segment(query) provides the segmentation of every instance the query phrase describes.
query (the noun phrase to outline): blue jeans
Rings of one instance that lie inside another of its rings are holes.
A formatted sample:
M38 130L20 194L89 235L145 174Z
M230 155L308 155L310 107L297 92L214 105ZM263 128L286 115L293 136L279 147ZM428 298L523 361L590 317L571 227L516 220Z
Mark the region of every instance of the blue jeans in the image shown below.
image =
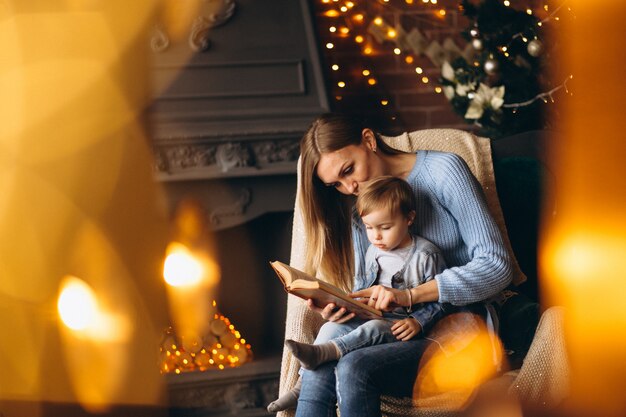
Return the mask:
M397 341L391 330L393 324L393 320L381 319L368 320L354 319L346 323L340 324L332 322L326 322L321 328L316 339L315 344L323 343L330 340L334 341L341 352L342 356L357 349L378 344L389 343Z
M311 371L306 369L302 374L302 387L296 411L296 417L336 417L336 405L338 403L341 417L363 417L380 416L380 395L390 395L400 397L411 397L420 359L427 348L432 342L422 338L404 342L395 342L365 347L346 354L338 361L328 362ZM321 343L320 336L327 338L329 334L319 334L316 343Z

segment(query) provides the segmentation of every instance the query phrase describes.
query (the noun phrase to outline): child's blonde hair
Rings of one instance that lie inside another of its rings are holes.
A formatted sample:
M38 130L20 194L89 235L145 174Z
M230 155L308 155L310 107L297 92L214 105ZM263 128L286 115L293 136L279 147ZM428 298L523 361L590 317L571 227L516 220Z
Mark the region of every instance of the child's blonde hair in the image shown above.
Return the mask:
M375 210L386 209L390 212L394 212L398 209L407 218L411 212L416 210L416 206L415 197L413 191L408 183L400 178L389 176L382 176L367 183L361 190L357 198L356 205L357 212L362 217L370 213Z

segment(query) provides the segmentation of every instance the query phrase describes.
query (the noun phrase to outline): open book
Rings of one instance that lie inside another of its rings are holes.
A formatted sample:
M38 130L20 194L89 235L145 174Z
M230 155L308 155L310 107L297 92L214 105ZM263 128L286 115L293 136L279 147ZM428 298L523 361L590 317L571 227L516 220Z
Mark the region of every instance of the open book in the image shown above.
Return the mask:
M270 264L281 280L287 292L295 295L304 299L312 299L315 305L322 308L330 303L334 303L338 308L343 307L349 312L353 312L359 317L367 319L378 318L382 318L382 312L348 296L346 292L330 284L320 280L304 272L294 268L280 261L272 261Z

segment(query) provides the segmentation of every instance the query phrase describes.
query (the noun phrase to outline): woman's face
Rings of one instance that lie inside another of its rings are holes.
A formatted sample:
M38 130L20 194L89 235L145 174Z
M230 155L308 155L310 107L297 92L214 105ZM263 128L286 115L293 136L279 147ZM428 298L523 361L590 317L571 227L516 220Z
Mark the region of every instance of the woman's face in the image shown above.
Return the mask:
M358 195L360 186L364 183L385 174L383 161L374 151L376 146L376 142L374 137L370 130L366 129L363 134L363 141L358 145L350 145L333 152L323 153L320 157L317 167L317 174L320 180L327 186L336 188L339 192L349 195Z

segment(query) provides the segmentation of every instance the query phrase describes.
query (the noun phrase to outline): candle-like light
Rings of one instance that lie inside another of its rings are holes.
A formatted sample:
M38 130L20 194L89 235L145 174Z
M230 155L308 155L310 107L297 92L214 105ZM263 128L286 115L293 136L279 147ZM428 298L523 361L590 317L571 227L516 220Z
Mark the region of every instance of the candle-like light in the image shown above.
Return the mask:
M623 136L623 98L626 94L626 83L622 82L624 61L622 55L606 52L624 50L626 36L623 21L626 16L626 3L618 1L591 2L576 0L568 3L576 12L576 18L564 23L559 41L565 53L560 66L576 76L575 94L564 101L560 113L567 117L561 121L565 134L550 138L553 172L558 185L556 213L552 218L552 210L546 213L547 222L542 234L541 259L545 298L550 303L564 306L565 337L571 370L571 391L566 405L572 416L626 416L626 399L622 386L626 368L626 310L623 303L626 290L626 265L623 258L626 253L626 204L625 167L626 143ZM603 138L596 144L589 143L589 137ZM598 84L597 80L615 80Z

